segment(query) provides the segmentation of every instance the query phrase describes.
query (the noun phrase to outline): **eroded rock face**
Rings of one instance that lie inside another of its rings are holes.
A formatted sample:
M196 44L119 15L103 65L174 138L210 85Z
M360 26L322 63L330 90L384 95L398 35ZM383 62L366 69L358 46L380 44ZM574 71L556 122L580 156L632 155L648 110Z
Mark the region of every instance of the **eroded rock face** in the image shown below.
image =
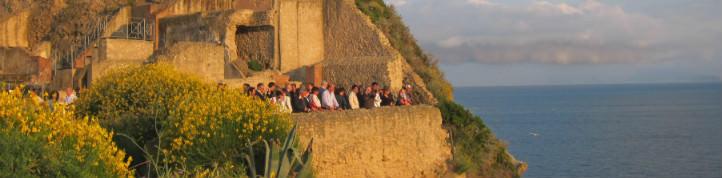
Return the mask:
M368 110L364 109L347 111L299 114L292 114L298 125L299 136L303 145L308 144L309 140L313 138L313 165L316 177L439 177L446 172L445 162L451 157L451 149L447 143L448 134L442 127L442 118L438 109L432 106L423 106L393 107L385 107Z
M256 26L252 27L244 26L239 26L235 34L236 38L237 54L238 58L244 61L253 60L259 61L266 69L273 67L274 63L274 30L272 26Z

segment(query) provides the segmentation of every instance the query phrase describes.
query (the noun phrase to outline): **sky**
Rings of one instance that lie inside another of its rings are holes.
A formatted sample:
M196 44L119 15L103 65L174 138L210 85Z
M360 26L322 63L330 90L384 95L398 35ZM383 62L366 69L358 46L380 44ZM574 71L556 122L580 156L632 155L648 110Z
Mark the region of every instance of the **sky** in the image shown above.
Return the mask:
M456 86L553 85L584 84L637 83L704 82L722 82L722 0L501 0L385 0L395 7L425 51L437 59L447 78Z

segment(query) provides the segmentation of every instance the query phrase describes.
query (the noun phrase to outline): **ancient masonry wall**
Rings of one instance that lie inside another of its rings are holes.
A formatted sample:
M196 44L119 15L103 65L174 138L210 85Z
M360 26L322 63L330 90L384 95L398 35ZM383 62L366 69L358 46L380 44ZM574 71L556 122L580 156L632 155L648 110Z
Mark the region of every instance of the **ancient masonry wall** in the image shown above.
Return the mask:
M153 53L153 43L149 41L139 40L113 39L104 39L99 42L99 46L95 52L97 56L91 63L90 67L89 76L91 81L98 79L106 72L113 67L119 67L129 65L142 65Z
M450 148L447 142L448 134L442 127L442 118L438 109L431 106L420 105L405 107L388 107L369 110L364 109L340 112L333 112L298 114L292 114L299 128L299 136L303 145L307 145L310 139L313 139L313 165L316 177L440 177L446 170L445 161L451 158Z
M413 70L400 54L393 48L383 32L374 25L370 18L358 9L353 0L326 0L325 17L325 55L323 77L336 83L364 83L379 82L395 91L399 90L404 84L410 84L415 87L414 94L417 102L435 105L436 101L427 89L424 82ZM364 75L383 75L381 76L362 76Z
M0 75L13 75L32 74L37 72L37 62L33 61L31 56L22 48L0 48Z
M370 56L368 57L361 57L345 58L345 60L330 60L322 62L323 68L323 76L324 80L330 81L339 85L340 86L349 87L355 84L369 84L372 82L379 82L388 85L392 88L401 88L401 82L404 77L402 68L399 67L403 65L403 60L396 58L391 58L387 56Z
M278 23L279 33L280 53L281 63L280 67L282 72L288 72L295 69L320 62L324 59L324 15L323 11L324 7L324 1L320 0L280 0Z
M16 15L6 19L4 21L0 21L0 47L18 47L25 48L29 47L28 36L29 19L31 12L28 10L20 12Z
M105 37L111 36L115 33L122 33L121 29L123 28L127 28L127 26L130 22L130 21L132 14L132 8L130 7L122 7L117 14L110 19L108 23L108 27L102 32L102 36ZM123 34L119 34L117 35L121 35Z
M326 0L326 8L324 13L325 23L324 31L325 37L324 42L326 50L324 55L329 59L341 59L349 57L382 56L392 56L391 52L382 44L386 43L379 31L375 30L375 26L368 20L366 16L359 11L352 0Z
M177 70L187 72L199 76L207 81L213 82L217 82L224 79L224 48L220 45L212 43L194 42L179 42L160 52L156 57L156 61L164 63L168 63L176 67Z

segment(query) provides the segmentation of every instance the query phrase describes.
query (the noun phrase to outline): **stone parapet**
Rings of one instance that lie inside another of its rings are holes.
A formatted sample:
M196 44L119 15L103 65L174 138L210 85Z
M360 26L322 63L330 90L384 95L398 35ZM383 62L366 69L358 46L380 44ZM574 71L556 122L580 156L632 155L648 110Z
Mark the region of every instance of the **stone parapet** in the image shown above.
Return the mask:
M309 140L313 139L313 166L316 177L344 177L348 178L363 177L399 178L412 177L439 177L446 172L446 161L450 159L451 153L450 147L447 142L448 134L442 127L442 118L439 110L433 106L419 105L404 107L384 107L369 110L365 109L345 111L296 114L292 115L297 124L302 145L307 145Z

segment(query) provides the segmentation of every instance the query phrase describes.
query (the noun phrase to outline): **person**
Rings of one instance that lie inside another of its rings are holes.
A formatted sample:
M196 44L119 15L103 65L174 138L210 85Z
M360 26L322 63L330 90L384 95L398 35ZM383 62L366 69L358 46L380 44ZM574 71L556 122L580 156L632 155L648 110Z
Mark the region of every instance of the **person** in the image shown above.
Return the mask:
M67 88L66 89L66 98L64 100L66 104L72 104L74 101L78 99L78 98L73 89L69 87Z
M50 94L48 101L48 104L51 111L55 110L54 109L54 105L59 102L59 95L60 95L58 91L51 91Z
M263 83L258 83L256 88L255 95L258 98L262 100L266 100L266 89Z
M309 97L309 107L311 111L318 111L322 110L321 102L318 97L319 93L319 88L313 88L311 93Z
M290 85L286 85L287 97L289 97L291 104L291 106L295 106L296 104L295 102L298 100L294 99L298 97L298 94L295 83ZM291 108L294 110L296 110L292 108L294 107Z
M383 88L381 92L381 106L393 106L395 103L395 99L393 95L391 94L391 90L388 88Z
M322 105L324 100L324 95L328 88L328 82L326 81L322 81L322 83L319 88L319 91L320 95L318 96L319 98L322 102Z
M296 90L297 92L297 87L295 83L293 83L289 85L286 85L286 91L288 92L288 96L293 97L297 96Z
M348 95L348 100L349 108L352 109L358 109L359 107L359 98L357 94L359 91L359 86L354 84L355 85L352 85L351 89Z
M277 86L276 85L274 82L270 82L268 85L268 90L267 88L266 94L265 92L267 98L272 98L276 97Z
M363 108L368 109L374 108L375 95L373 92L373 91L372 87L366 87L365 92L364 90L363 101Z
M294 114L295 113L309 112L310 111L308 105L309 107L309 102L308 98L309 92L302 88L299 88L297 92L298 94L298 96L292 98L293 110Z
M309 83L306 83L305 87L306 85L306 91L311 92L312 92L313 88L315 88L313 84Z
M282 90L283 91L277 91L276 94L276 104L280 107L282 112L290 113L293 111L292 108L291 102L288 96L286 91Z
M411 85L410 84L406 84L403 88L407 97L408 103L408 105L413 105L415 101L416 100L414 95L413 94L413 89Z
M342 110L346 110L351 109L350 105L348 101L348 97L344 88L340 88L337 90L337 94L335 95L339 105L339 109Z
M398 101L397 105L404 106L412 105L411 104L411 100L409 96L406 92L406 87L403 87L399 92L398 97Z
M254 87L249 87L245 92L246 96L253 97L255 96L256 90Z
M380 86L377 82L373 82L372 84L373 94L374 95L373 102L373 107L380 107L381 105L382 100L381 97L381 90Z
M339 102L338 102L334 92L335 92L335 85L326 83L327 88L325 89L327 90L322 90L321 96L322 105L324 109L331 110L335 110L339 109Z

